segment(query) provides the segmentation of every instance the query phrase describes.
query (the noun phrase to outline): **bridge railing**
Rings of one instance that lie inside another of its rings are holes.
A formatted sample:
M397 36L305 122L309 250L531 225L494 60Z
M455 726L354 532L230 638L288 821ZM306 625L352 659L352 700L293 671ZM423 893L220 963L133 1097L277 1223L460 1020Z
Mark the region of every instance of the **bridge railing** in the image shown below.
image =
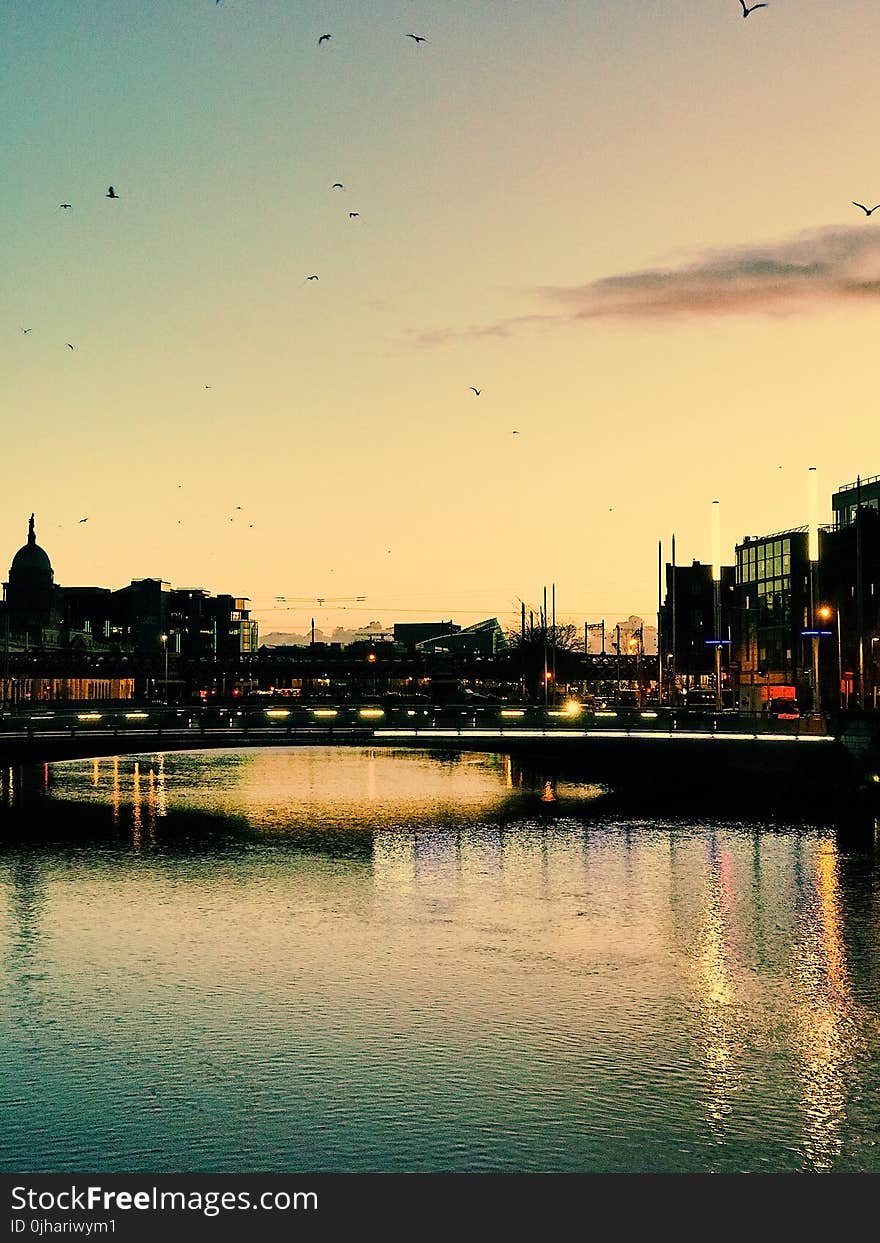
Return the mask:
M780 719L732 710L607 707L587 708L579 704L551 706L508 703L451 705L359 703L292 703L288 700L230 707L180 707L161 705L100 706L69 708L38 706L0 714L0 737L15 738L41 736L122 733L151 735L191 733L195 741L201 734L306 731L367 731L391 727L411 729L453 728L460 729L497 728L513 732L518 729L577 730L620 732L683 732L704 734L819 735L830 733L825 718L809 716Z

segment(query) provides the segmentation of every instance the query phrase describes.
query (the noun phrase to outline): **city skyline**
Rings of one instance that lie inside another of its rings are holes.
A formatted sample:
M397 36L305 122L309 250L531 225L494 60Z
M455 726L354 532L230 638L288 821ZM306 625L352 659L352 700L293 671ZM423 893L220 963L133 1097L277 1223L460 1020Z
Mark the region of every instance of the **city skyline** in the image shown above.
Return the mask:
M806 520L806 468L819 464L822 494L874 468L868 352L879 242L855 201L874 204L872 153L852 119L851 81L859 79L863 114L875 99L869 50L880 19L866 3L773 5L745 22L733 0L704 7L548 3L540 13L482 5L377 4L367 16L342 5L156 4L147 12L129 2L46 12L12 2L0 18L9 67L6 106L10 143L0 216L10 246L0 320L10 419L0 522L12 533L33 509L61 581L122 583L143 575L249 595L262 628L303 627L315 610L277 611L274 595L367 599L320 611L323 627L403 613L515 616L518 595L555 580L565 616L651 616L656 607L656 541L676 532L680 561L708 558L709 502L722 499L725 548L750 531L778 531Z

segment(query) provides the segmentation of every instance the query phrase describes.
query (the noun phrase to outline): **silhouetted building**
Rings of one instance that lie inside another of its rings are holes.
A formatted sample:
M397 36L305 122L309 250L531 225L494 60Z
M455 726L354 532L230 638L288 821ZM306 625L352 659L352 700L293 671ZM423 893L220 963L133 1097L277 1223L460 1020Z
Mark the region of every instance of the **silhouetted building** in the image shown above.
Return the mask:
M863 479L857 478L854 482L841 486L832 496L832 508L834 516L834 525L836 529L854 524L857 509L862 508L876 512L880 511L880 476L873 476Z
M446 652L479 655L494 655L506 645L502 628L496 618L490 618L463 628L456 627L453 632L427 638L415 644L418 653L432 654Z
M395 643L399 644L408 650L415 650L420 644L436 640L440 641L449 636L461 632L461 627L450 621L407 623L395 623L393 627L393 638Z
M827 707L880 707L880 509L880 476L855 485L847 485L831 497L837 523L822 538L816 603L828 613L822 624L834 632L821 644L823 700ZM853 494L858 498L853 506Z
M10 635L19 636L30 644L39 645L57 640L62 618L58 588L54 586L54 574L48 554L36 543L34 514L29 519L27 543L18 550L13 558L4 588L5 615L4 624Z
M691 565L674 566L667 564L665 568L666 591L661 613L661 653L665 680L668 687L674 672L679 688L685 693L705 683L715 672L715 640L730 641L734 620L735 596L735 571L733 566L722 566L718 597L720 616L716 620L716 596L712 565L695 560ZM723 662L723 677L729 673L729 656L725 654ZM731 646L725 641L724 650L728 654Z

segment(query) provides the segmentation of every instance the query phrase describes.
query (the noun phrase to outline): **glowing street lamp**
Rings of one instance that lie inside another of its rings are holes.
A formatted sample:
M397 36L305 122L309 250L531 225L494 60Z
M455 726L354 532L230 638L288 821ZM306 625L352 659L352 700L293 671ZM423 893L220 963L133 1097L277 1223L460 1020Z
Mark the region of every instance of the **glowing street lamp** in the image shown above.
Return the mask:
M168 685L169 669L168 662L169 658L168 647L169 634L164 633L159 636L164 648L164 681L165 695L164 700L167 705L168 701Z

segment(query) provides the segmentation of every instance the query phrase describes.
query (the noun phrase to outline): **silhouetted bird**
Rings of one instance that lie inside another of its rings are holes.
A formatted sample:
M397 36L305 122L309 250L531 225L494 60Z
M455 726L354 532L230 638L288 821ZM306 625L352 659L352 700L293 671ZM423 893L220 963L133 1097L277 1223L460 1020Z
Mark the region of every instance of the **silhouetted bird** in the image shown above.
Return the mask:
M210 390L211 388L211 386L210 385L206 385L204 386L205 390Z
M519 434L518 430L513 430L511 434L514 435L519 435Z
M331 39L331 34L324 34L318 38L318 44L320 47L320 44Z
M357 217L359 217L360 212L349 212L349 219L353 219Z
M115 191L114 186L110 185L106 197L113 199L118 199L119 197Z
M316 281L320 278L316 275L311 275L306 278L306 279L310 281Z
M89 519L88 517L84 517L79 520L79 524L81 524L86 523Z
M745 0L740 0L743 10L743 17L746 18L753 10L763 7L768 7L767 3L763 2L755 4L750 7L746 7Z
M876 205L870 209L859 203L853 201L853 205L854 205L860 208L865 212L866 216L870 217L875 210L880 206L880 204Z
M68 203L63 203L59 205L60 210L61 209L70 209L72 208L72 204Z
M32 332L31 328L24 329L26 328L22 328L21 331L24 335L26 335Z
M332 184L331 188L338 188L343 189L345 188L343 184L344 183L339 183L337 182Z
M75 350L75 346L70 343L67 343L67 348L71 350Z
M481 393L481 390L473 386L470 386L470 390L473 391L478 397Z
M424 37L418 36L414 34L407 34L406 38L407 37L411 38L418 44L428 40Z

